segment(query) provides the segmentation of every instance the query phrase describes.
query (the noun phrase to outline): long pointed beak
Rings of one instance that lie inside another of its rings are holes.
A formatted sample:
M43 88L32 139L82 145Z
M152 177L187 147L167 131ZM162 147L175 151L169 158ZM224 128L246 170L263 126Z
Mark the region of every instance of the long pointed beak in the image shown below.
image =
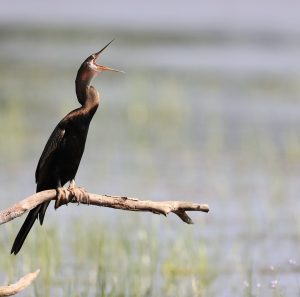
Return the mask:
M124 71L115 69L105 66L99 65L95 63L98 71L112 71L117 72L124 73ZM94 54L95 56L95 61L103 51L115 40L113 39L98 52Z
M115 40L113 39L99 51L96 53L95 52L96 60L100 54L101 53Z

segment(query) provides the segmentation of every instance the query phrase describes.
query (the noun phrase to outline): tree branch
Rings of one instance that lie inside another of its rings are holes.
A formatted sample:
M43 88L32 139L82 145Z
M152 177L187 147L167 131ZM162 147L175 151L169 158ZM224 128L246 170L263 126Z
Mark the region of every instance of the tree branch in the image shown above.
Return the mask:
M0 297L5 296L10 296L14 295L18 293L30 285L33 281L38 275L40 271L39 269L34 272L28 274L20 279L20 280L13 284L5 286L0 286Z
M93 205L106 207L131 211L153 212L151 213L167 215L172 212L178 216L183 221L188 224L193 224L192 219L187 215L186 211L197 211L208 212L210 207L206 204L201 204L183 201L161 201L139 200L140 199L121 196L101 195L88 193L90 200L90 204ZM27 211L46 201L55 200L57 195L56 190L48 190L39 192L15 204L11 207L5 210L0 211L0 225L16 218L22 215ZM74 199L70 203L77 203Z

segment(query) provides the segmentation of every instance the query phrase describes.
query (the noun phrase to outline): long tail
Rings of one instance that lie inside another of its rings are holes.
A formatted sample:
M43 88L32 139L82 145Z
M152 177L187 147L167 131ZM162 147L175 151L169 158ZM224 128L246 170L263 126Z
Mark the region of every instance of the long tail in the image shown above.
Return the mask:
M11 250L11 254L15 254L15 255L19 252L22 247L23 244L35 221L38 217L39 216L41 226L42 225L44 217L45 212L50 202L46 202L40 205L39 205L30 211L25 220L21 228L16 237Z
M17 235L12 247L11 252L11 254L15 254L16 255L20 250L26 238L34 223L38 216L39 211L41 207L41 205L38 205L38 206L31 210L27 216L20 230Z
M32 227L36 219L39 219L41 225L43 224L45 213L50 202L51 201L47 201L37 206L29 212L23 224L16 237L11 250L11 254L15 254L15 255L19 252L22 247L24 242ZM40 191L53 188L52 184L46 186L40 183L37 183L37 187L36 192L40 192Z

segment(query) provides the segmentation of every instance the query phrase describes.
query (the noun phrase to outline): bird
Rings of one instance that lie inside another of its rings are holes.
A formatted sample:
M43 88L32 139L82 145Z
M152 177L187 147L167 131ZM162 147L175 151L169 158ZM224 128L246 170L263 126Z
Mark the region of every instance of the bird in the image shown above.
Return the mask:
M112 40L99 51L86 58L78 70L75 82L76 91L76 95L81 107L77 108L66 115L57 125L50 136L45 146L38 163L35 174L36 186L36 192L51 189L56 189L57 193L55 204L55 209L68 200L67 191L63 186L70 181L68 189L79 204L81 202L89 203L89 197L83 188L76 187L75 178L84 150L90 123L100 103L100 95L96 88L91 85L92 79L100 73L104 71L124 72L119 70L97 64L96 60L100 55L112 42ZM30 210L25 220L16 237L11 250L11 254L17 255L37 218L42 226L45 214L50 201L41 204Z

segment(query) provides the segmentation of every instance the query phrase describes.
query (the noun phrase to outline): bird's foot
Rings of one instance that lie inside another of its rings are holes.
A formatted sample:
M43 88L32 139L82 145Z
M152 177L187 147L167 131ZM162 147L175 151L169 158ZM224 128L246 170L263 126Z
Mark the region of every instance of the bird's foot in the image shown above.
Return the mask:
M72 201L76 201L78 204L82 203L86 204L90 204L90 198L88 192L83 188L76 185L74 180L72 181L71 181L69 186L68 189L69 193L70 191L71 199Z
M68 190L63 187L60 187L56 189L57 192L55 204L55 209L56 209L65 204L69 204L68 203L70 200L70 192Z

